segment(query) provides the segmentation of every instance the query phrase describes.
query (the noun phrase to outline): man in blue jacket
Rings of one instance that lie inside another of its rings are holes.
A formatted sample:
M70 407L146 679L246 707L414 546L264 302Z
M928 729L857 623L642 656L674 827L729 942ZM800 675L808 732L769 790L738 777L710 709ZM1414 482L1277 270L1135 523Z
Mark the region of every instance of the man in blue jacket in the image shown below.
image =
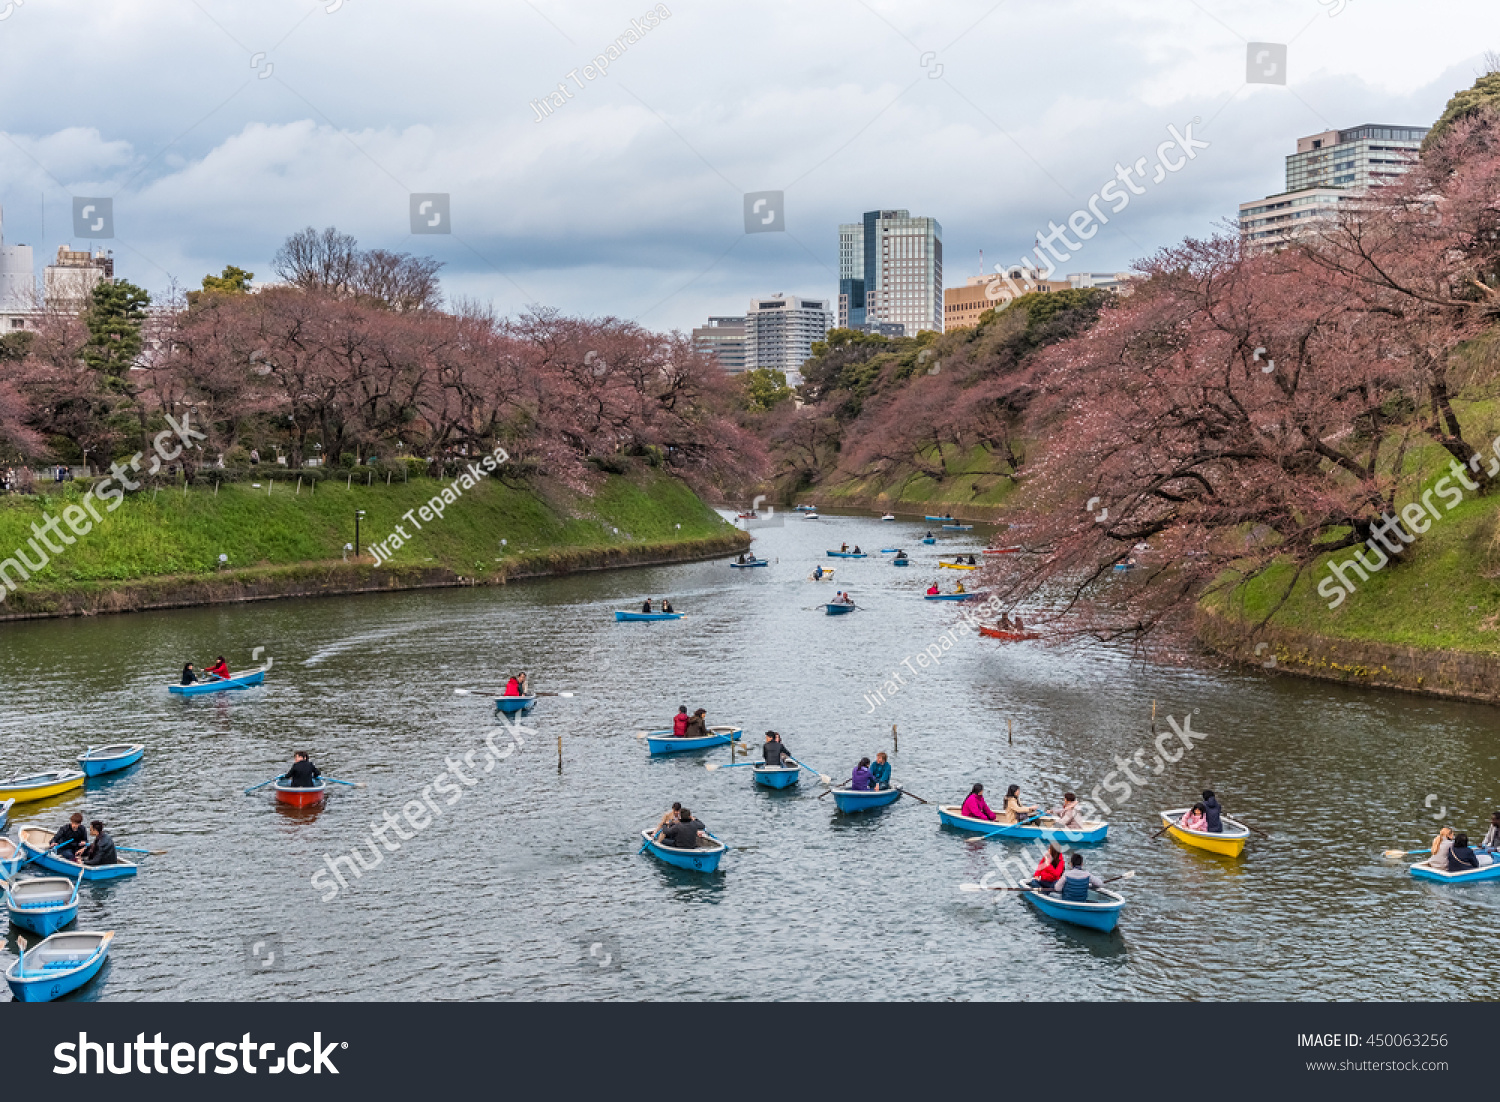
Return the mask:
M1205 789L1202 794L1204 807L1207 820L1207 831L1217 833L1222 832L1221 812L1222 810L1212 790Z
M891 766L884 751L876 754L876 761L869 769L872 787L877 790L890 788Z

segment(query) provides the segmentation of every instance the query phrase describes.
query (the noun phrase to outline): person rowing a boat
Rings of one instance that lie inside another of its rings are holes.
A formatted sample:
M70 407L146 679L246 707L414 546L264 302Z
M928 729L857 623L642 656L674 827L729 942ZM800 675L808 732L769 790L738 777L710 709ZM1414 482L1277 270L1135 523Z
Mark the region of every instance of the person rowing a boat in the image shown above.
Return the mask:
M926 592L930 596L939 595L940 591L939 587L935 581L929 587Z
M838 591L833 603L844 605L854 605L853 597L845 591Z
M847 553L849 550L849 546L846 542L841 544L840 553Z
M812 576L814 580L821 580L824 575L824 571L821 565L817 565Z
M929 539L933 538L930 530L925 532L924 538Z
M1049 892L1057 892L1066 869L1065 863L1059 845L1055 841L1049 843L1047 852L1038 863L1032 879L1027 886Z
M296 751L294 755L293 763L286 774L280 779L285 780L285 787L308 788L317 787L317 782L321 775L317 767L311 762L307 753L303 751Z
M652 603L649 597L644 600L641 611L646 614L652 613Z
M737 562L742 565L747 562L746 555L742 552L738 557Z
M1013 784L1008 787L1003 804L1002 821L1009 826L1030 818L1040 809L1036 806L1023 806L1020 801L1019 794L1020 790L1018 785Z
M877 753L875 762L870 768L872 788L876 790L888 790L892 787L890 781L892 768L884 751Z
M678 712L673 719L673 730L672 737L681 738L686 736L687 727L690 721L689 715L685 705L681 705Z
M783 767L791 763L792 756L783 743L779 734L773 730L767 730L762 749L764 764L773 767Z
M1057 827L1063 829L1073 831L1080 831L1084 829L1083 821L1079 809L1078 797L1073 792L1065 792L1061 809L1048 812Z
M706 722L706 711L700 707L692 715L685 727L684 737L691 738L705 738L708 734Z
M50 846L62 856L71 858L79 846L87 844L89 835L83 825L84 818L82 814L76 812L71 815L69 823L59 828L52 837Z
M870 769L870 761L869 757L863 757L852 772L849 788L855 791L872 791L872 777Z
M89 867L115 864L119 863L115 844L111 836L105 832L103 821L95 820L90 824L94 839L77 855L78 862Z
M982 783L976 783L971 787L971 792L964 800L960 810L962 815L966 817L991 821L995 821L997 816L989 807L983 796L984 787Z
M860 547L856 544L854 548L852 553L856 555L862 554Z
M675 612L675 611L671 603L668 599L662 598L660 605L662 613L671 614Z
M204 672L212 678L225 680L229 680L231 676L229 668L223 656L222 655L217 658L215 665L206 669Z
M969 555L967 560L967 564L971 566L977 566L977 564L974 555Z
M1212 790L1205 788L1202 792L1203 801L1202 805L1207 825L1204 829L1212 833L1222 833L1223 829L1221 818L1222 809Z
M956 584L954 592L956 594L962 594L966 593L966 589L961 581Z
M701 838L712 842L707 833L705 824L693 817L691 810L684 807L678 813L678 821L667 826L664 831L666 845L680 849L694 849L699 848Z
M511 676L508 680L505 687L503 695L507 697L519 697L525 695L523 686L524 672L518 676Z
M1058 882L1058 891L1063 899L1072 902L1087 902L1090 890L1102 889L1104 882L1102 878L1083 869L1084 859L1082 854L1076 852L1071 855L1070 866Z

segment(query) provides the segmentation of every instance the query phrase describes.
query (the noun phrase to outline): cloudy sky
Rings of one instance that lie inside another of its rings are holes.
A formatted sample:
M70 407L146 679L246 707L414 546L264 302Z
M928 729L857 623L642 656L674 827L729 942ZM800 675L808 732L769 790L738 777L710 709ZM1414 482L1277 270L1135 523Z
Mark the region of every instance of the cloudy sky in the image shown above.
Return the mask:
M756 0L668 0L658 21L590 81L581 69L653 9L645 0L441 0L421 4L370 0L0 0L0 191L6 243L36 245L38 266L74 236L74 197L112 198L118 273L157 292L236 263L266 280L277 244L300 227L334 225L371 245L441 258L447 295L489 302L502 314L539 302L576 314L630 317L654 328L689 328L710 314L742 312L751 295L835 293L837 224L883 206L938 218L944 230L946 284L1020 255L1050 221L1063 222L1124 165L1146 157L1148 177L1172 125L1210 144L1179 170L1145 187L1062 271L1114 271L1183 236L1208 234L1244 202L1283 189L1284 159L1298 136L1368 122L1426 126L1500 45L1500 6L1491 0L946 0ZM744 192L784 191L786 232L744 233ZM451 235L411 234L411 193L450 195ZM1287 45L1286 84L1246 83L1249 43ZM543 120L532 106L563 82L571 96Z

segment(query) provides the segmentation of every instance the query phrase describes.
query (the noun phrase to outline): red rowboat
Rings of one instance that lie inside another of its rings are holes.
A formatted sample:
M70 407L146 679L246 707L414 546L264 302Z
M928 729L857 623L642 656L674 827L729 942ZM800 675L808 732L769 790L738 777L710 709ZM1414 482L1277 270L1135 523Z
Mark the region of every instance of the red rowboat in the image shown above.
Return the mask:
M1016 632L981 626L978 632L984 636L1009 641L1018 641L1035 639L1040 637L1039 633L1027 631Z
M314 787L294 787L286 785L279 780L274 787L276 801L296 807L306 807L320 802L324 797L326 790L326 783L320 779Z

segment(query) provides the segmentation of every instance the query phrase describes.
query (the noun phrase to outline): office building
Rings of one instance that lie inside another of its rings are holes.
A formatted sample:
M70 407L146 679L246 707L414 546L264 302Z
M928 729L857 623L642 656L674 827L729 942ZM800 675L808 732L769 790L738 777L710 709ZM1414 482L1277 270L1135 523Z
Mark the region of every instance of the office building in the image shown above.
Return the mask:
M1000 306L1023 293L1048 293L1069 288L1071 284L1066 281L1033 279L1030 273L1017 268L1007 273L1008 279L998 274L993 274L968 277L963 287L948 288L943 291L945 330L975 327L984 311Z
M0 214L0 332L27 328L27 317L33 313L36 307L32 248L28 245L4 245L3 214Z
M48 307L56 309L82 309L90 292L101 282L112 282L114 273L112 253L101 249L92 253L86 250L73 250L66 246L59 246L56 263L44 269L44 296Z
M811 343L823 339L833 324L834 318L827 299L808 299L777 294L752 300L745 320L745 369L772 368L786 372L789 385L801 385L800 368L811 355Z
M1284 192L1240 205L1241 244L1251 253L1281 247L1335 216L1338 211L1379 185L1390 183L1415 161L1428 128L1367 124L1352 129L1327 131L1298 139L1296 152L1286 157Z
M692 341L695 349L712 356L724 371L730 374L740 374L746 370L746 318L742 316L709 317L706 325L692 329Z
M943 330L942 228L935 218L913 217L908 210L893 209L866 212L861 222L839 226L839 277L838 322L842 327L863 328L870 322L900 323L906 336L925 330Z

